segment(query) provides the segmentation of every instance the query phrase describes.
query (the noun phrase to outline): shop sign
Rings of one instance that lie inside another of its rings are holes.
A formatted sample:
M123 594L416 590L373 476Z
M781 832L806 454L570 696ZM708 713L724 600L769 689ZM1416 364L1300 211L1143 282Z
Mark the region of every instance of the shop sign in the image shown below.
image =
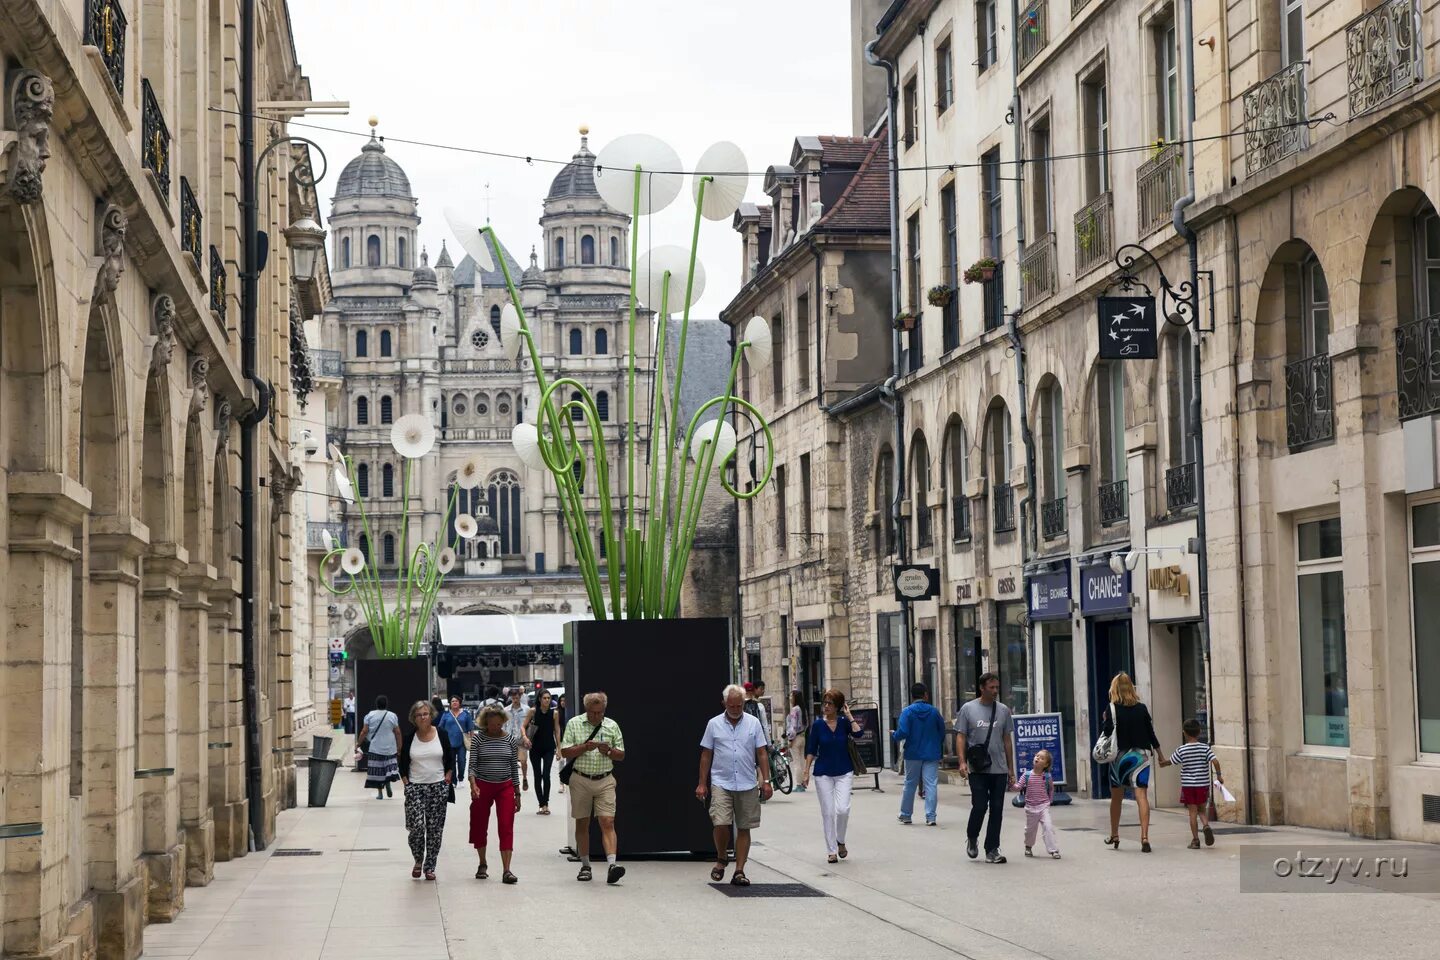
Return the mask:
M937 597L939 593L939 572L936 567L925 565L895 565L892 571L896 600L905 601L925 600Z
M1017 583L1017 579L1013 574L997 578L996 594L997 598L1004 598L1018 593Z
M1065 619L1069 617L1071 610L1070 576L1068 567L1062 571L1031 575L1028 608L1029 617L1033 621Z
M1158 352L1155 297L1149 296L1098 297L1099 327L1099 358L1122 360L1156 359Z
M956 590L955 594L957 602L967 602L972 600L974 595L974 589L972 581L963 581L956 584Z
M1013 716L1014 742L1018 772L1032 769L1035 755L1042 750L1049 750L1053 762L1051 770L1052 779L1056 785L1067 784L1062 716L1059 712Z
M1080 573L1081 608L1083 615L1088 616L1128 612L1130 608L1131 581L1129 570L1118 574L1114 573L1107 564L1082 567Z
M747 653L758 653L760 650L760 637L748 637L744 639L744 648Z

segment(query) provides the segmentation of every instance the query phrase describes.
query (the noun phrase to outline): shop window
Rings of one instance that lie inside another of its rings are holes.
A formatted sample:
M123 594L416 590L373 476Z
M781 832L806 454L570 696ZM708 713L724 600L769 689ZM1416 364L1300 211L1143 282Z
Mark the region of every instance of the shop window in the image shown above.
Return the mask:
M1297 584L1304 744L1329 747L1349 747L1347 675L1340 518L1301 523L1297 526Z
M997 637L1000 669L999 673L1001 686L1000 699L1016 714L1027 714L1032 712L1031 696L1028 665L1028 637L1025 625L1025 605L1022 601L996 604L997 620Z
M1413 626L1415 661L1416 704L1419 748L1421 753L1440 754L1440 501L1414 506L1412 513L1412 590L1414 609Z

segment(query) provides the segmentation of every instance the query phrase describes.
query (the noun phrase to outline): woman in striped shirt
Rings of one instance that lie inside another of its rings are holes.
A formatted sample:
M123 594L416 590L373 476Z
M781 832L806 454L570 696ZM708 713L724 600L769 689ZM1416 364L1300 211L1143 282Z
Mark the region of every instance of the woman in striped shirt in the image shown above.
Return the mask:
M470 843L477 848L479 862L475 877L484 880L488 875L486 852L491 804L496 808L504 884L514 884L519 880L510 869L513 850L513 830L515 815L520 809L523 796L517 758L518 740L504 731L507 719L506 710L496 705L490 705L481 712L478 731L472 739L469 756L469 773L472 797L470 828Z

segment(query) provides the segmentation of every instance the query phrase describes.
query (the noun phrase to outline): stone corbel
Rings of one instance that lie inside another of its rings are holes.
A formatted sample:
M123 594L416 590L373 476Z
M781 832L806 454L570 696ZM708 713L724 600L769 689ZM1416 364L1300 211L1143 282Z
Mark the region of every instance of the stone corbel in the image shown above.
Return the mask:
M1067 474L1082 474L1090 469L1090 450L1088 445L1078 444L1066 448L1063 455L1063 466Z
M43 174L50 154L48 142L56 95L50 78L35 70L23 69L12 72L7 84L5 106L6 129L0 132L0 154L9 154L5 191L19 204L30 204L40 200L43 190Z
M150 375L155 376L167 367L173 354L175 339L175 322L178 315L174 300L168 294L156 294L152 302L153 342L150 355Z
M1125 446L1127 454L1143 453L1149 451L1153 451L1157 445L1155 421L1154 420L1139 424L1128 429L1125 434Z
M217 406L215 425L217 436L217 456L228 449L230 430L233 419L233 411L231 401L222 397Z
M298 468L291 468L290 472L283 472L273 475L270 482L271 494L274 508L277 514L288 512L290 498L300 485L300 472Z
M120 207L102 201L97 203L95 246L99 264L92 302L97 303L112 297L119 284L120 277L124 269L124 246L128 225L128 217Z
M1336 329L1331 332L1328 341L1328 350L1332 361L1338 361L1354 355L1370 354L1379 351L1380 331L1377 323L1362 323Z
M202 354L198 354L191 359L189 371L190 385L192 389L188 413L189 419L196 420L208 408L210 389L208 384L209 360Z

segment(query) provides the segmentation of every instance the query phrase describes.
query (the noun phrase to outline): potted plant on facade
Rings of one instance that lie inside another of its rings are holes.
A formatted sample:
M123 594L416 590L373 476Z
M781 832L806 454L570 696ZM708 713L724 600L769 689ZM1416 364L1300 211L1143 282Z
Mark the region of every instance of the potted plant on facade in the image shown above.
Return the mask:
M971 284L981 282L988 282L993 280L998 264L994 258L986 257L976 261L964 271L963 277L964 283Z
M945 284L933 286L927 293L927 301L932 306L938 307L943 309L949 305L955 292L954 288Z
M917 316L913 311L907 310L902 310L894 319L893 323L896 329L906 332L910 331L914 329L917 321Z

